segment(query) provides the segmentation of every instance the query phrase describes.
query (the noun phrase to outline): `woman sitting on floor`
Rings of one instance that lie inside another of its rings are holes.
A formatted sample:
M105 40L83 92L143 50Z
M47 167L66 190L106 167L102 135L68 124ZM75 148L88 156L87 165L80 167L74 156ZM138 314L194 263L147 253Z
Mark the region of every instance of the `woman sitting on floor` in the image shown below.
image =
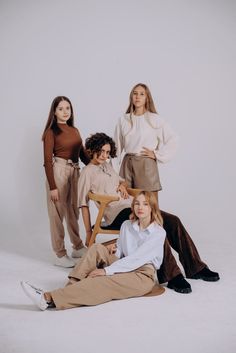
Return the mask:
M113 244L106 247L101 244L95 244L91 246L83 257L80 263L73 269L69 275L69 281L64 288L59 289L48 292L44 292L37 288L26 282L21 282L22 287L26 294L34 303L39 309L43 310L54 307L58 309L66 309L86 305L94 305L101 304L116 299L124 299L132 297L138 297L149 293L153 288L155 284L155 271L160 268L163 257L163 248L165 237L165 232L162 226L162 220L155 195L151 192L141 191L133 200L131 208L132 209L131 220L125 221L122 225L119 238L117 242L117 249ZM160 287L160 294L163 292Z

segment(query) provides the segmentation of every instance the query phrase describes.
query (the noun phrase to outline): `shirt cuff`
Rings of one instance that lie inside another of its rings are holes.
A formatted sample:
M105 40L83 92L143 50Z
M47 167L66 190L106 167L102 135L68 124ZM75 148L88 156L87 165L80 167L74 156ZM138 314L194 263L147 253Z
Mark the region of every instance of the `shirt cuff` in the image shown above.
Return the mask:
M104 269L107 276L113 275L115 273L110 269L109 265L108 267L105 267Z

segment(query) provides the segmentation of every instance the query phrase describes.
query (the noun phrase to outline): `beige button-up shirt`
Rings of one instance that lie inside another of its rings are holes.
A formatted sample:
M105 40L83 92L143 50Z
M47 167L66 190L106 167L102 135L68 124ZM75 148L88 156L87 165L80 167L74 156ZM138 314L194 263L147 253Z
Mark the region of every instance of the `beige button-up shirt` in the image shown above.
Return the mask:
M104 213L104 218L107 224L107 225L111 224L116 217L123 209L131 207L132 197L125 199L121 198L119 192L118 194L117 189L121 181L123 181L115 171L110 163L105 162L101 165L95 165L91 163L84 167L81 172L79 179L78 186L78 207L89 206L88 194L90 191L94 193L104 194L116 196L120 197L119 201L114 201L109 204L106 209ZM98 209L99 207L98 203L97 205Z

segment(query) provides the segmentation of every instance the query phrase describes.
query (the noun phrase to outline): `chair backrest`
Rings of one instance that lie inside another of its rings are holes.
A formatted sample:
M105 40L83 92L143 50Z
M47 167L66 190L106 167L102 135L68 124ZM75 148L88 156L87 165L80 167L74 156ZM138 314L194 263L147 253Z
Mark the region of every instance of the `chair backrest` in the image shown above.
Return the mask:
M101 227L101 223L103 218L105 209L110 202L117 201L119 200L119 196L105 195L101 194L97 194L90 192L89 192L88 196L90 200L92 200L100 205L98 213L89 244L90 247L94 242L95 242L97 234L119 234L119 230L115 230L105 229ZM140 189L135 189L129 188L127 189L129 194L134 197L135 196L140 192ZM109 240L108 238L108 242L110 242Z

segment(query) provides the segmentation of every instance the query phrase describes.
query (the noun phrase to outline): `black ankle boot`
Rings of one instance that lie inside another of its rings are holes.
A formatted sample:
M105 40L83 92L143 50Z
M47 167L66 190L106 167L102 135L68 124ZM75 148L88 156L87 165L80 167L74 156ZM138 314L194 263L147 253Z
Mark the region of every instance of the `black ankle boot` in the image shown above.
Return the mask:
M211 282L218 281L220 278L218 273L210 270L206 267L194 275L188 278L195 279L202 279L202 280Z
M167 287L174 290L175 291L179 293L183 293L184 294L193 292L192 291L191 286L185 279L182 274L179 274L171 280L169 281Z

